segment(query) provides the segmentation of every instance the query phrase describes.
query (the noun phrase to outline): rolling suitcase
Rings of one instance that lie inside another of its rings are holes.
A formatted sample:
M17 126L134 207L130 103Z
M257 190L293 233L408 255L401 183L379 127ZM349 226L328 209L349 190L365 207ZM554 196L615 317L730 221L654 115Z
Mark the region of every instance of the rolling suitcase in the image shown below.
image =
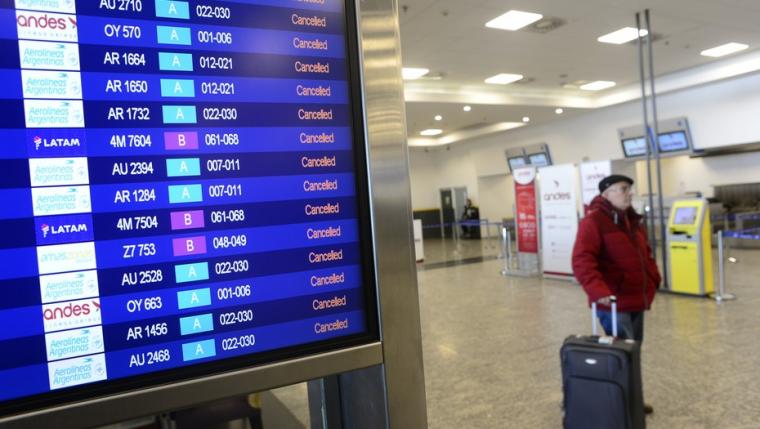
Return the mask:
M565 429L645 429L645 421L640 362L640 344L632 340L617 339L617 303L612 298L613 337L597 336L596 317L596 303L592 304L593 336L572 335L565 339L560 352L564 394L563 407L565 413L563 423Z

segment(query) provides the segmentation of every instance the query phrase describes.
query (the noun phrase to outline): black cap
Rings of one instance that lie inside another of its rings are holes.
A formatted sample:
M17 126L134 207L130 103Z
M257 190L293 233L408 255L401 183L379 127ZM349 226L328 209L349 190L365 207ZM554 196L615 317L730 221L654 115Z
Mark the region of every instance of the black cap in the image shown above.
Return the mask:
M634 185L634 181L629 177L622 175L613 174L613 175L608 176L601 180L598 185L600 193L603 193L606 189L615 184L621 182L626 182L630 185Z

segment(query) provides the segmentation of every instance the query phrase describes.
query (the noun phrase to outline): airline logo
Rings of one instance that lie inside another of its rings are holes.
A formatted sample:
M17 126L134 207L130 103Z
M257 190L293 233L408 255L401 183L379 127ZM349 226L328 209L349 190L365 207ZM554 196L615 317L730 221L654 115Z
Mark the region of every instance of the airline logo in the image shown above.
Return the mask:
M100 300L96 298L42 305L44 329L46 333L51 332L84 327L101 324Z
M67 99L75 99L82 98L82 88L80 72L22 70L22 79L23 97L28 98Z
M47 360L51 361L104 352L104 344L102 328L100 325L88 328L64 331L45 335L47 355Z
M80 63L78 45L71 43L57 43L34 41L19 40L20 68L25 69L68 70L80 70Z
M65 214L87 213L91 211L90 194L89 186L75 186L71 187L32 188L33 210L34 216L43 216Z
M36 247L39 272L41 274L48 274L73 271L96 269L95 246L94 242L80 243L55 245Z
M95 243L91 241L86 243L60 244L37 247L37 264L40 274L46 274L61 273L69 271L73 271L90 270L95 269Z
M54 130L44 129L34 129L26 131L27 151L30 158L72 156L82 156L86 155L85 144L86 140L85 135L85 131L80 129L58 129Z
M99 292L97 272L93 270L88 271L40 276L40 289L43 304L62 301L75 300L98 296Z
M94 240L91 215L88 214L84 215L73 215L39 218L35 218L36 228L37 245L46 245L66 243L88 241Z
M75 100L69 101L39 100L24 100L25 116L27 128L84 128L84 113L82 101Z
M89 181L87 158L82 157L80 158L52 158L48 159L30 158L29 160L31 184L32 187L43 186L77 185L82 184L87 184Z
M74 0L15 0L15 5L16 9L21 9L43 11L69 13L76 13L75 2Z
M77 19L76 15L72 15L44 12L39 12L20 10L16 10L16 19L18 38L23 39L74 42L78 42L77 29Z
M49 379L50 389L53 390L94 382L105 380L107 377L105 355L103 354L89 356L69 359L48 363Z

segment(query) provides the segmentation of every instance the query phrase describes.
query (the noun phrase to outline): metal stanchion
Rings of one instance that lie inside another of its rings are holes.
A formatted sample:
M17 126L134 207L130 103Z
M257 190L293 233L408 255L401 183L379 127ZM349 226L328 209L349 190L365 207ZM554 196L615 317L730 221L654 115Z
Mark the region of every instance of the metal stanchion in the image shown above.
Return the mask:
M502 226L501 232L501 236L503 245L502 247L504 258L504 266L501 272L501 276L506 276L510 274L512 265L511 238L507 226Z
M723 301L734 300L737 298L735 294L726 293L725 288L726 281L724 249L724 238L722 230L717 233L718 245L719 275L719 290L717 294L715 293L711 294L714 299L719 303Z

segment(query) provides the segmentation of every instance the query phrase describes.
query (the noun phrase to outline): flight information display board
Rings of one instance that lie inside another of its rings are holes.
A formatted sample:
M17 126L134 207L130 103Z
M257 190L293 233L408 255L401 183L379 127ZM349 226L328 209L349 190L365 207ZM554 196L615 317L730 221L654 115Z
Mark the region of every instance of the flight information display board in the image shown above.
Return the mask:
M377 338L368 197L353 6L341 0L193 0L0 0L0 226L0 290L0 350L0 412L5 413L170 381L361 343Z

